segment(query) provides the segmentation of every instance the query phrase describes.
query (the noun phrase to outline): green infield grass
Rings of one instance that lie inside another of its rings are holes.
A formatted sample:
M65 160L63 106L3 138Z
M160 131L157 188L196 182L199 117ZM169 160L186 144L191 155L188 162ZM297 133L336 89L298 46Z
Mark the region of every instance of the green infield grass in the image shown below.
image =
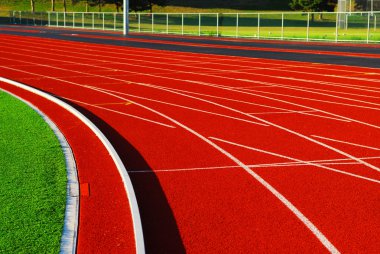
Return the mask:
M65 159L58 140L53 131L38 113L21 101L0 90L0 205L0 253L58 253L63 228L66 197L66 176Z

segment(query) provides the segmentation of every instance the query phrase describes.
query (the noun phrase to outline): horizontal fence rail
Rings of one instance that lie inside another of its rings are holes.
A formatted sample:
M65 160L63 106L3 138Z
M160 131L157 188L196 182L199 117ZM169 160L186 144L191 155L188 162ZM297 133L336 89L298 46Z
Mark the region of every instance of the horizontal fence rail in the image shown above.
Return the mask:
M380 31L378 27L380 20L380 12L264 12L260 13L129 13L129 31L140 33L156 33L186 35L245 38L287 40L323 41L380 43ZM99 12L31 12L11 11L8 16L2 19L2 24L7 21L13 24L74 28L123 31L123 13Z

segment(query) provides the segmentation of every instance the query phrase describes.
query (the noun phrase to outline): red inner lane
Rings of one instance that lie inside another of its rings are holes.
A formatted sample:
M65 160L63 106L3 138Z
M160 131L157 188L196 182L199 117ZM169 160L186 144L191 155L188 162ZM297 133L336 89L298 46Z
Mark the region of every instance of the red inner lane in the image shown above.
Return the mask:
M377 213L379 209L380 158L379 81L380 73L379 69L224 56L100 45L5 35L0 38L1 59L0 75L38 88L66 99L100 118L102 127L124 160L134 185L141 212L144 234L148 251L203 253L208 252L317 252L327 251L321 242L287 206L233 160L211 145L212 142L250 168L272 186L297 208L341 252L376 252L379 248L380 219Z

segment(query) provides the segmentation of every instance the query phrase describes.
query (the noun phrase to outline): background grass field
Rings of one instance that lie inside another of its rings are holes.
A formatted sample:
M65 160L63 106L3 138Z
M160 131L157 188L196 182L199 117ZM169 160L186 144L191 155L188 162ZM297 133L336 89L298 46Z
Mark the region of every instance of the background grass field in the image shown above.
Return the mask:
M65 159L59 143L54 133L38 113L22 102L6 93L0 91L0 194L0 253L58 253L63 228L66 197L66 178Z
M163 7L161 6L153 6L153 12L205 12L205 10L215 12L234 12L243 10L247 11L248 10L289 10L288 1L286 0L254 0L256 1L248 0L222 1L217 0L167 0L167 5ZM21 0L17 1L11 0L0 0L0 10L11 10L30 11L30 0ZM36 11L51 11L51 0L38 0L35 4ZM68 0L67 3L67 10L81 12L86 10L84 1L74 5ZM117 11L115 5L108 4L102 7L102 11L111 12ZM56 11L63 11L63 5L62 1L56 1ZM96 6L89 7L89 11L98 11L100 7Z

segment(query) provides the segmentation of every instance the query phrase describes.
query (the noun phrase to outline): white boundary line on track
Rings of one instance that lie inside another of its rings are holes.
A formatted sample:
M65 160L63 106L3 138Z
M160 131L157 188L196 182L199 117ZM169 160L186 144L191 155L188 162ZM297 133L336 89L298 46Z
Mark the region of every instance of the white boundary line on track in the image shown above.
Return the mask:
M299 137L307 140L333 151L352 159L357 161L366 166L380 172L379 168L371 164L361 160L345 152L328 145L317 140L297 132L263 119L240 111L217 103L182 93L174 91L168 88L160 88L162 87L142 83L126 81L121 79L118 79L96 74L91 74L92 76L97 77L106 78L112 80L116 80L124 82L124 83L137 85L154 88L165 91L202 101L215 105L220 106L223 108L239 113L269 125L275 127L284 131L295 135ZM79 73L88 74L88 73L60 68L44 64L35 63L35 65L50 68L68 71ZM86 86L73 82L62 80L57 78L51 77L45 75L32 73L32 74L50 78L79 86L86 87ZM237 90L225 88L224 86L218 86L210 84L208 86L220 88L226 90L230 90L235 91ZM313 110L314 108L304 106L289 102L285 102L292 105L294 104L306 108ZM344 119L355 121L358 122L358 120L354 120L343 116L338 116ZM261 96L277 101L283 101L271 97ZM336 115L317 109L314 110L326 113L330 115ZM23 71L15 69L18 72L30 73L32 72ZM236 91L238 92L248 94L252 94L242 91ZM13 69L8 67L0 66L2 68L9 69ZM14 61L25 62L25 61L10 59ZM365 125L373 126L373 125L365 123ZM202 81L201 84L206 85ZM187 82L196 83L191 81ZM105 91L107 89L101 89ZM378 129L380 127L376 126ZM360 123L364 123L359 121Z
M328 250L332 253L340 253L337 249L312 222L307 219L295 206L273 187L267 182L243 163L231 154L226 151L213 142L194 130L189 127L162 113L141 104L131 101L135 104L141 107L159 115L163 117L199 138L217 150L230 159L252 176L261 184L267 189L277 198L290 210L291 210L298 219L310 230L325 247ZM92 89L111 96L117 98L127 100L127 99L119 96L112 93L107 92L94 88L90 88Z
M76 252L78 232L79 204L80 205L79 201L80 197L79 190L79 185L77 171L75 159L71 148L65 137L54 122L50 118L34 105L30 102L4 89L0 88L0 90L14 97L23 102L39 114L42 119L46 122L53 131L59 142L63 153L65 157L66 171L67 178L66 191L66 203L64 221L63 229L61 238L60 249L60 253L75 254Z
M268 125L257 122L235 117L230 116L209 111L193 108L177 104L165 102L163 101L152 99L147 98L139 96L123 93L120 94L131 96L129 97L131 97L149 101L156 102L162 104L173 106L190 110L204 113L218 116L231 119L248 123L256 125L264 126L268 126ZM86 103L68 98L67 99L78 102L79 103L104 109L105 110L114 111L106 108L100 107L99 107L95 105ZM106 91L108 90L106 89L102 89ZM176 128L172 126L171 126L171 128ZM113 91L111 92L118 93L114 91ZM90 87L94 87L92 86L87 86Z
M247 114L254 115L258 115L275 114L290 114L305 113L305 112L307 113L316 112L311 110L303 111L298 111L294 110L296 111L283 111L263 112L249 113Z
M4 82L30 92L46 99L53 102L62 107L81 120L84 124L90 128L103 144L109 153L115 164L123 181L126 194L128 198L131 211L135 241L135 248L137 254L145 254L145 249L144 240L139 209L132 183L126 169L119 156L109 141L99 129L86 117L78 111L68 104L46 93L33 88L15 81L0 77L0 81Z
M274 77L273 75L253 73L250 73L233 70L233 71L229 70L225 70L208 68L194 66L190 66L181 64L169 63L164 63L167 65L171 65L183 67L187 67L204 69L217 71L222 72L229 72L256 75L267 77ZM309 82L313 81L314 82L327 85L337 86L341 87L344 85L339 83L326 82L322 82L318 80L305 80L305 79L282 77L276 76L276 78L283 79L290 79L298 81ZM346 76L330 75L326 75L318 73L301 72L297 71L292 71L300 74L307 74L327 76L328 77L347 78ZM256 67L250 67L251 69L278 70L278 68ZM95 55L96 56L100 56L104 58L121 60L117 57L99 55ZM162 58L163 59L172 59L165 57L167 58L152 57L150 54L149 57L150 63L152 58L159 58L161 61L159 62L152 62L162 64ZM81 52L76 52L77 55L86 55L95 56L92 54L88 54ZM286 85L290 89L298 87L296 86ZM144 60L137 59L133 59L134 61L145 62ZM364 79L367 81L379 82L377 80L371 79L372 80ZM29 48L42 48L37 46L29 46ZM129 55L137 56L136 54L125 54L122 56ZM67 52L67 51L55 49L57 51ZM218 63L218 65L226 65L228 64ZM163 68L148 67L150 68L159 69ZM13 41L9 39L5 39L5 41ZM120 63L123 64L132 65L129 63ZM79 58L81 57L70 56L75 58ZM85 51L96 51L94 50L87 50ZM125 49L123 50L128 52L130 51ZM345 84L344 87L347 88L347 84ZM319 89L328 92L328 90ZM198 73L200 76L204 74ZM102 63L106 60L101 60ZM66 46L60 46L61 48ZM191 62L197 62L196 60ZM233 77L228 79L234 79ZM315 90L314 88L309 90ZM336 93L342 93L341 91ZM36 44L35 42L31 44ZM50 54L45 52L43 53ZM348 87L352 87L351 85ZM276 65L278 64L273 64ZM359 96L361 95L356 95Z
M143 170L135 171L137 170L129 170L128 173L150 173L173 172L192 171L215 170L222 170L229 169L240 168L240 166L211 166L209 167L203 167L183 168L161 169L157 169L153 171ZM309 165L305 163L291 162L282 162L284 163L278 162L280 163L258 164L247 164L247 167L252 168L266 168L285 167L290 167L305 166ZM325 160L305 161L303 162L317 163L321 165L362 165L357 162L353 162L349 159L332 159L330 160ZM371 160L369 159L380 159L380 157L366 157L361 159Z
M155 77L170 79L178 81L183 81L191 83L196 83L204 85L213 87L217 87L228 90L232 91L239 92L256 96L263 98L269 98L272 100L279 101L296 105L303 107L309 108L309 107L292 103L278 99L261 95L249 93L240 90L246 90L244 89L238 89L231 87L218 85L214 85L209 83L179 79L167 77L158 76L154 74L145 74L143 75ZM369 109L380 110L380 108L375 108L357 105L349 104L334 102L320 100L301 97L297 97L288 95L278 94L267 92L259 91L255 91L260 93L273 94L282 96L293 97L301 99L305 99L309 100L322 102L326 103L341 104L346 106L350 106ZM345 117L336 115L332 113L317 109L313 109L316 111L322 112L329 115L333 115L339 118L332 118L330 119L337 120L343 118L349 121L352 120ZM36 58L49 59L47 60L59 61L57 60L48 58L32 56L32 57ZM44 65L52 68L65 70L64 68L54 67L55 66ZM118 69L103 67L101 68L110 70L117 71ZM79 64L84 66L90 66L94 67L96 65L88 64ZM118 70L125 72L139 74L136 72ZM316 117L323 117L318 115L312 114L308 114ZM74 62L68 61L62 61L74 64L78 64ZM113 78L108 76L109 79L120 80L120 79ZM106 77L101 75L97 75L94 73L91 75ZM198 74L191 72L185 72L191 74ZM361 121L355 120L355 122L362 123ZM374 127L374 125L368 124L366 125ZM156 69L161 69L163 68L158 68L150 67ZM142 66L138 65L131 65L134 66ZM87 58L80 58L83 59L89 59ZM108 61L101 61L104 62L110 62ZM233 80L239 80L238 78ZM17 54L16 52L12 54ZM82 71L78 73L83 73ZM366 101L361 101L364 103ZM80 57L75 57L78 58ZM270 75L265 75L268 76ZM268 82L263 82L266 83Z
M373 105L380 105L380 104L373 103L361 100L356 100L351 98L329 95L325 93L321 93L310 91L306 89L298 88L288 85L284 85L265 82L259 81L254 81L246 79L241 79L225 77L222 76L205 74L186 71L177 71L183 73L197 75L213 77L227 79L244 82L259 84L266 84L272 86L280 87L288 89L299 90L305 92L320 94L337 98L345 100L349 100ZM281 96L290 97L305 100L317 101L325 103L335 104L355 107L372 109L376 110L380 110L380 108L376 108L364 106L345 103L336 102L303 97L293 96L285 94L281 94L262 91L254 91L258 93L271 94ZM257 75L266 77L283 79L287 80L307 82L311 82L310 80L300 79L285 77L280 77L271 75L254 73ZM120 63L118 64L133 66L138 67L142 67L161 70L171 71L173 70L149 66L144 66L128 63ZM71 61L59 60L43 57L31 56L31 57L51 60L56 61L65 62L73 64L79 64ZM96 66L101 68L110 70L117 71L118 69L99 66L92 64L86 64L82 63L79 65L88 66ZM144 75L148 76L164 78L169 79L176 79L172 78L163 76L159 76L156 74L150 74L144 73ZM253 91L250 89L243 89L225 86L223 87L227 88L241 90L246 90ZM111 61L103 60L99 60L100 62L105 63L116 63ZM84 57L70 56L71 58L84 59L89 59ZM121 70L120 71L129 73L133 73L137 74L137 72ZM321 84L327 83L329 82L314 81ZM43 52L46 54L52 55L52 53ZM12 54L23 55L16 53L12 52ZM89 55L83 53L76 53L80 54ZM24 50L29 52L30 50ZM60 56L66 56L65 54Z
M317 73L303 72L299 71L285 70L288 72L292 72L300 74L305 74L320 75L328 77L347 79L348 78L362 80L364 81L379 82L375 79L367 79L335 75ZM238 70L226 70L216 69L194 66L190 66L181 64L173 63L164 63L167 65L172 65L177 66L197 68L208 70L212 70L222 72L227 72L242 73ZM162 57L163 55L168 56L163 53L158 54L156 51L155 54L161 55L161 57L152 56L152 53L149 54L150 63L152 58L156 58L160 60L159 62L152 62L155 63L162 64L162 59L170 59L172 58ZM277 68L260 67L244 66L253 70L274 70L285 71ZM120 60L120 57L107 56L101 55L87 54L82 52L76 52L76 54L83 55L99 56L111 59L116 59ZM131 56L139 56L141 59L141 55L124 53L117 53L113 52L112 54L116 55ZM237 66L242 67L241 62L249 62L248 60L246 61L239 61L239 65L234 65L222 63L217 63L217 65L228 66ZM259 62L260 64L267 65L279 65L283 68L284 64L274 63L269 63ZM302 68L323 69L327 68L316 68L312 66L301 66ZM86 48L85 51L92 52L99 52L96 50L92 50ZM202 62L192 60L193 63L206 64ZM357 72L351 71L348 73L358 73L362 74L364 71ZM123 51L128 52L133 51L124 48ZM3 39L3 41L14 41L8 38L7 39ZM31 44L38 45L42 45L39 43L32 42ZM56 52L57 51L67 52L64 50L59 50L55 48ZM258 74L262 76L271 76L273 75ZM213 59L217 58L204 57L200 58ZM134 59L136 61L144 62L144 60ZM181 61L182 62L187 60L179 59L177 61ZM66 47L61 45L57 47L63 48ZM312 80L314 82L321 82L318 80ZM261 60L263 59L250 58L256 60ZM298 65L290 65L291 68ZM34 46L34 48L40 48L42 47ZM303 80L305 81L310 82L310 80ZM29 48L33 48L33 46L29 46ZM330 83L328 82L324 82L325 84ZM68 43L61 43L64 44L70 44ZM337 71L343 71L338 69ZM252 74L251 72L246 74ZM257 75L255 72L254 75ZM29 42L32 40L28 40ZM331 83L331 85L335 83ZM297 79L302 80L304 79ZM372 88L376 89L375 87ZM347 85L344 86L347 87Z
M260 81L254 81L247 79L233 78L229 77L225 77L218 75L213 75L204 73L185 71L178 71L176 72L211 77L220 78L237 81L258 84L266 84L272 86L281 87L287 89L302 91L308 93L313 93L336 98L364 103L374 105L380 105L375 103L344 97L331 95L330 94L311 91L311 89L306 89L299 87L288 85L279 84L271 83ZM229 72L246 74L280 79L286 80L306 82L310 83L312 81L298 78L292 78L288 77L276 76L266 74L254 73L250 73L235 71L229 71ZM331 101L321 100L317 100L327 103L340 104L349 106L353 106L366 108L368 107L357 105L352 104L340 103ZM276 94L283 96L311 100L316 100L318 99L308 98L302 97L292 96L284 94ZM171 69L165 69L161 67L145 66L145 68L155 69L159 70L172 71ZM137 64L125 63L119 62L119 64L132 66L139 67L144 67ZM104 63L116 63L106 60L98 60L99 62ZM72 58L83 59L87 59L89 58L74 56L68 56ZM329 82L317 81L315 79L314 83L325 84ZM97 66L104 69L115 70L114 68L109 68L102 66ZM53 55L57 56L57 54L50 53L44 52L44 54ZM273 70L273 68L259 68L257 69ZM78 55L90 55L85 53L75 53ZM271 94L270 92L260 91L255 91L257 92ZM172 64L180 67L187 66L178 64ZM144 62L144 60L133 59L135 61ZM60 62L71 62L69 61L65 61L61 59ZM101 56L107 58L113 58L115 57ZM67 57L67 55L61 55L59 56ZM28 52L32 51L24 49ZM157 77L157 73L153 75ZM38 58L44 58L43 56ZM80 65L86 65L85 63ZM224 72L228 72L225 69ZM323 90L327 92L329 90ZM221 72L223 70L218 70ZM144 74L150 76L152 75ZM91 66L95 66L94 64ZM347 86L344 87L347 88Z
M321 139L332 141L334 142L346 144L359 147L365 148L373 150L380 151L380 148L373 147L359 144L349 142L345 141L338 140L324 137L316 135L311 135L311 136Z
M302 134L289 129L270 122L252 115L250 115L232 108L210 101L180 93L172 91L171 89L157 88L162 90L182 95L183 96L192 98L213 104L242 114L283 130L290 133L295 134L295 135L317 144L355 160L377 171L380 171L380 169L377 167L359 159L351 155L333 147L323 143L310 137L308 137ZM341 116L321 110L305 106L290 102L277 99L270 97L240 91L223 86L214 85L209 83L186 80L187 82L192 83L196 83L207 86L213 87L217 87L225 90L234 91L261 97L264 98L268 98L272 100L279 101L293 105L295 105L325 113L325 114L337 116L350 121L351 120L355 122L364 124L370 126L375 127L375 125L370 124L366 123L356 120ZM113 78L96 74L92 74L93 76L122 81L126 83L131 83L156 88L155 86L134 82L128 82L124 80L120 79ZM37 64L35 65L44 66L50 68L58 69L80 73L89 74L84 72L69 70L48 65L42 64ZM40 58L45 59L42 57L31 56L35 58ZM93 66L90 64L81 64L87 66ZM156 77L156 75L147 75L149 76ZM44 58L49 60L53 60L55 59ZM118 70L112 68L110 70ZM380 128L378 125L376 128ZM20 62L25 62L24 60ZM107 62L106 60L102 62ZM7 68L6 66L2 68ZM12 69L11 67L7 69Z
M209 139L232 145L243 148L267 154L281 158L289 159L289 160L300 163L325 169L335 172L343 174L362 179L366 180L380 184L380 180L378 180L358 175L344 171L339 170L321 165L322 164L317 164L312 162L301 160L287 156L263 150L236 143L218 138L213 137L209 137Z
M69 98L65 97L61 97L63 98L77 103L86 105L97 108L107 111L115 113L134 118L144 121L156 124L162 126L170 128L176 128L176 127L159 122L155 121L145 118L140 117L135 115L129 114L122 112L110 109L96 105L83 102L83 101L76 100Z
M296 67L306 68L327 70L331 70L331 68L326 68L319 67L312 65L315 63L299 65L301 64L297 61L286 61L293 64L275 63L275 61L279 62L280 60L274 60L270 63L266 62L262 62L261 63L262 59L256 58L239 57L239 60L234 60L238 57L234 56L223 56L228 57L228 61L239 62L239 66L242 66L241 63L249 62L253 59L258 63L265 65L277 65L282 67L284 66L293 68ZM194 53L190 52L185 53L189 55L184 55L184 52L176 51L176 55L180 55L177 61L198 62L193 60L183 60L183 58L191 58L193 54L197 54L199 58L204 59L219 60L218 56L210 57L205 54ZM149 58L153 58L164 59L161 55L167 56L166 51L157 49L147 49L142 48L140 51L149 52ZM110 45L114 50L119 52L112 52L112 54L125 56L126 55L137 55L135 54L127 54L124 52L135 52L131 47L125 48L121 48L114 45ZM93 45L86 47L85 51L98 51L94 49L101 47L102 46ZM339 69L333 69L340 72L346 72L362 74L365 71L351 71ZM40 43L36 43L34 38L29 38L25 40L27 40L30 44L41 45ZM71 45L76 42L61 41L61 44L64 45ZM58 39L48 39L48 38L44 40L56 42ZM367 67L359 67L362 69L378 69ZM331 66L331 64L322 64L326 66ZM8 41L12 39L7 38ZM7 35L10 37L13 35ZM349 65L344 67L350 67ZM81 43L80 41L76 43ZM64 47L66 46L59 46ZM157 55L159 56L152 56Z
M379 168L356 157L343 151L312 138L287 128L271 122L255 116L251 115L248 114L235 109L222 105L222 107L233 111L242 114L269 125L270 126L277 128L294 135L307 140L311 142L319 145L328 149L360 163L368 167L380 172ZM184 94L179 92L175 92L169 89L161 88L157 88L156 86L148 85L144 85L146 86L169 92L198 100L211 103L211 104L215 105L219 105L220 104L196 97ZM97 90L106 91L111 91L109 90L100 88L96 88Z

